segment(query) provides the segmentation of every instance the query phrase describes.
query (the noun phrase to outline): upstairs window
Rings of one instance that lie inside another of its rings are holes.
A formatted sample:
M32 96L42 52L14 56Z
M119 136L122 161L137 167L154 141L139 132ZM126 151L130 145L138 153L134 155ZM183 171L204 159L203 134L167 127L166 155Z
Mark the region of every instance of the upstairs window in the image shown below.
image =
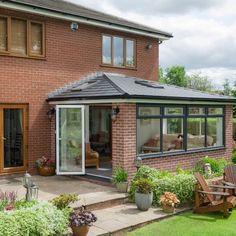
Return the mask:
M8 31L8 21L6 17L0 17L0 51L7 51L8 49L8 41L7 37Z
M116 36L104 35L103 34L102 41L102 49L103 47L102 54L102 62L104 65L108 65L118 67L123 67L134 68L136 63L135 61L136 59L135 50L136 44L135 40Z
M28 20L11 17L4 17L0 16L0 54L10 55L14 56L31 57L45 57L45 42L44 24L40 22L36 22Z

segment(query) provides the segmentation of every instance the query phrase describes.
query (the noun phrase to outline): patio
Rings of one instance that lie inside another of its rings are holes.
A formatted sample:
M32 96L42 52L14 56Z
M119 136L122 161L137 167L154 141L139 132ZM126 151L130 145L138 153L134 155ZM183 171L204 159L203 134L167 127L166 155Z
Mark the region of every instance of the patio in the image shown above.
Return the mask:
M45 177L37 175L32 176L33 180L39 187L39 200L50 200L55 197L61 194L66 193L76 193L80 195L80 199L79 204L84 204L88 205L93 204L97 202L101 202L119 198L124 197L124 194L117 193L113 187L108 183L104 182L99 182L99 184L84 180L84 178L67 176L55 176ZM26 191L22 184L22 177L16 176L8 176L10 177L5 176L0 178L0 190L4 192L5 191L17 191L17 195L19 199L24 198Z

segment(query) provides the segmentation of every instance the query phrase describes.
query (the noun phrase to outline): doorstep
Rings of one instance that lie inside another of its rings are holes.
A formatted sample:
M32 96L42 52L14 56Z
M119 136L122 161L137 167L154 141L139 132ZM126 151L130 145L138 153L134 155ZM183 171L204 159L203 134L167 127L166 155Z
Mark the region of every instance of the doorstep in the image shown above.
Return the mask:
M100 210L95 210L94 212L98 219L90 229L88 236L107 236L111 235L118 236L125 235L125 233L144 226L145 225L156 221L161 220L186 211L191 209L191 207L183 207L177 208L175 214L167 214L163 212L161 208L156 208L152 207L147 211L139 211L135 204L129 203L125 204Z

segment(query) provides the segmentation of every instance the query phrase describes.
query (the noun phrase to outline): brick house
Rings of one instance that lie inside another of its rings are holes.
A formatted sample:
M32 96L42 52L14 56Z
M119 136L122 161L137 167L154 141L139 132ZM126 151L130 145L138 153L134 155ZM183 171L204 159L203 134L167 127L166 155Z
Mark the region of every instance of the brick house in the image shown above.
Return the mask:
M110 178L112 171L118 166L124 166L129 171L130 177L135 173L137 159L156 168L174 171L180 166L186 169L191 168L197 160L205 155L230 158L232 150L232 104L236 101L230 97L216 95L165 85L158 84L159 50L159 43L173 37L169 33L138 24L63 1L8 0L0 2L0 80L1 84L0 103L0 168L0 174L19 173L28 170L33 172L36 159L44 155L57 160L57 174L88 174Z

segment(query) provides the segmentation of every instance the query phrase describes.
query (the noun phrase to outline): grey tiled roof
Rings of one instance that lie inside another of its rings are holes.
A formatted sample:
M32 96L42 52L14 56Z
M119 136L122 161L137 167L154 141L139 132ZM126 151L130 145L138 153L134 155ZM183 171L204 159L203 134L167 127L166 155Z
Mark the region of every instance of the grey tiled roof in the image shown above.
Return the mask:
M150 27L130 21L126 20L125 19L104 13L91 9L85 7L77 4L74 4L70 2L62 0L6 0L6 2L10 2L23 4L25 5L37 7L53 11L71 15L76 16L82 17L87 19L91 19L116 25L120 26L124 26L132 29L136 29L150 33L152 33L162 35L168 38L172 37L172 34L171 34L167 32Z
M48 101L58 100L103 99L124 98L159 99L198 101L208 101L231 102L236 102L236 98L221 95L217 94L213 94L205 93L200 91L169 85L164 85L160 83L120 74L105 73L99 72L101 73L95 73L84 79L67 86L52 93L48 97Z

